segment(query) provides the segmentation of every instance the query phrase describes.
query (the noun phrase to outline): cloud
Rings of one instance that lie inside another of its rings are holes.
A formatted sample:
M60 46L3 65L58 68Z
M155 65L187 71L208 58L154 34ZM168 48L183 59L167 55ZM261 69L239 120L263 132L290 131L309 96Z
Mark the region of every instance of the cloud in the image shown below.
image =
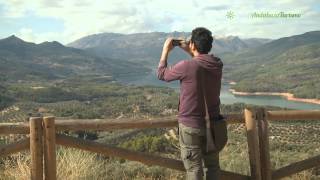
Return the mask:
M59 0L42 0L41 2L41 6L46 7L55 7L59 8L64 6L60 3L63 1ZM80 4L80 3L84 1L79 1L78 3Z
M32 29L30 28L24 27L20 29L19 30L19 31L15 33L14 34L18 37L24 40L25 41L30 42L41 43L47 41L52 41L57 40L62 37L63 37L67 36L58 32L53 32L37 33Z
M208 6L203 8L204 11L211 11L211 10L215 11L226 10L230 9L230 6L226 5L217 5L215 6Z
M17 35L18 36L24 40L27 41L31 42L35 42L37 41L36 39L36 35L34 34L32 29L28 28L24 28L20 29Z
M36 42L57 40L63 43L68 43L84 36L92 34L105 32L128 33L159 31L191 31L194 27L201 26L205 26L212 30L214 34L225 35L238 35L246 37L267 37L276 38L289 35L302 33L310 30L320 29L320 25L317 21L320 9L314 8L317 4L317 0L296 1L290 0L268 1L262 1L250 0L246 1L220 0L215 1L213 5L211 0L204 0L200 3L194 0L179 0L166 3L162 0L133 0L129 1L121 0L100 0L94 1L84 0L80 1L76 0L57 0L53 1L49 0L9 0L0 2L2 19L8 21L15 22L15 26L19 27L17 31L13 32ZM300 12L304 15L299 19L290 20L278 19L254 19L250 18L250 14L257 11L294 12ZM37 24L44 24L36 19L27 26L24 24L17 24L17 20L30 17L30 14L39 17L50 19L55 19L62 24L63 30L59 31L51 27L50 23L46 23L48 31L39 31ZM233 11L236 16L231 20L226 17L226 11Z

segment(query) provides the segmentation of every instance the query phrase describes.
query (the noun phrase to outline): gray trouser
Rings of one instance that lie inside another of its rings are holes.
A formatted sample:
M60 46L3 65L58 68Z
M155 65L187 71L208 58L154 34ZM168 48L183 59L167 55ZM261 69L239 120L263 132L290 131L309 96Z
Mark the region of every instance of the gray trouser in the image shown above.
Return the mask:
M218 180L220 172L219 159L219 151L207 153L206 150L206 134L205 129L201 129L188 127L183 125L184 124L179 123L179 139L181 151L181 157L185 168L187 172L186 177L187 180L200 180L204 179L209 180ZM225 130L221 132L226 133L226 128L225 124L218 124L219 128L225 128ZM218 144L223 147L226 142L226 138L223 142L216 141L223 144ZM226 134L221 135L226 137Z

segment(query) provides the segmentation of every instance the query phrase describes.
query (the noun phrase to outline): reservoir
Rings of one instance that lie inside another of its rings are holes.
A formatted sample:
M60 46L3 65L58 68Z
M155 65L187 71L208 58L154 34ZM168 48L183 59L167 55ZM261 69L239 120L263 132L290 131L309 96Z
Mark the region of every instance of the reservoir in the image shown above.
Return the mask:
M303 110L320 110L320 105L308 103L292 101L287 100L285 97L279 96L260 96L262 95L256 96L248 96L236 95L232 94L229 90L230 86L227 84L223 84L221 90L220 99L222 104L226 104L241 103L257 105L264 106L276 106L284 108ZM143 77L139 78L139 80L128 79L128 80L123 83L125 83L135 85L146 85L161 86L170 87L176 89L179 93L179 82L177 81L168 83L158 80L155 74L155 72L153 72Z
M229 89L229 85L223 85L221 89L220 99L222 104L226 104L241 103L258 105L265 106L276 106L284 108L296 109L303 110L320 110L320 105L316 104L292 101L287 100L285 97L279 96L250 96L235 95L230 92Z

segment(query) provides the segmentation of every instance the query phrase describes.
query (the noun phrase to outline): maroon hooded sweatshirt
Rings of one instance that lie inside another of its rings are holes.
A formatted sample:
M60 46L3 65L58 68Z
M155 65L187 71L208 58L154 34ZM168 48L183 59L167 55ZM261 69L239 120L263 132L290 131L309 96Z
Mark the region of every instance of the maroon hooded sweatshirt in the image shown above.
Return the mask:
M222 73L223 63L219 58L212 55L206 54L200 54L200 55L193 57L192 60L184 60L179 62L171 67L167 67L167 63L160 63L158 67L158 79L168 82L175 80L180 80L180 87L179 110L178 121L184 125L189 127L198 128L205 128L205 115L206 113L202 86L202 82L204 82L203 86L205 90L206 95L206 99L210 120L218 120L219 115L220 111L220 94ZM201 70L204 74L202 75ZM204 77L204 80L201 78Z

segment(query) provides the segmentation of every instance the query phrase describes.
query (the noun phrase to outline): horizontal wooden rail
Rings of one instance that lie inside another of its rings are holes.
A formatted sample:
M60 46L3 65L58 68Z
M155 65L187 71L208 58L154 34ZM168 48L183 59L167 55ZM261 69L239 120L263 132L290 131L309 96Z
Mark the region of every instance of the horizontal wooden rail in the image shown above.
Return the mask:
M136 152L121 148L111 146L106 144L102 144L97 142L86 140L81 139L68 136L59 134L57 134L56 137L56 142L57 144L84 150L103 154L109 156L121 157L122 158L134 161L138 161L143 163L147 165L151 165L153 164L162 166L166 166L173 169L179 170L183 169L183 165L178 160L174 161L170 161L170 159L168 158L163 158L159 159L159 157L153 155L140 152Z
M151 120L120 120L114 121L116 120L110 120L108 121L99 119L83 120L56 120L56 128L58 131L71 130L104 130L127 129L134 129L139 128L137 129L150 128L156 128L173 127L178 125L177 117L172 117L168 118L159 118ZM226 115L226 121L229 123L240 123L244 121L242 115L240 114L234 114L230 115Z
M236 113L238 114L231 114L223 115L228 125L229 124L234 124L243 123L245 122L244 117L244 115L240 113Z
M8 145L0 145L0 157L9 155L30 148L32 159L32 164L31 173L32 179L43 179L43 158L52 162L55 160L55 143L88 151L99 153L109 156L114 156L143 163L149 165L156 165L182 171L185 171L182 161L163 157L145 153L132 151L95 142L71 137L63 135L56 135L55 131L97 130L136 129L174 127L178 125L177 116L170 117L158 118L150 120L136 119L65 119L55 120L51 117L41 118L43 117L30 118L30 123L0 123L0 134L30 134L30 138L23 139ZM267 120L320 120L320 110L301 110L269 111L253 109L246 116L246 124L244 114L232 114L224 115L227 124L245 123L247 130L251 171L251 176L256 179L269 180L271 175L270 162L268 146L268 127ZM320 155L315 157L291 164L287 166L274 171L272 174L272 179L282 178L319 165L320 163ZM222 179L249 179L249 176L226 171L221 171ZM55 180L55 174L54 163L50 168L49 164L46 164L45 176ZM43 146L43 137L45 140L46 147ZM263 164L261 169L259 163ZM53 137L57 138L55 142ZM45 155L42 153L45 149ZM47 122L43 122L47 118ZM51 119L50 124L48 118Z
M63 145L69 147L80 149L101 154L108 156L113 156L122 158L127 159L133 161L137 161L147 165L156 165L164 167L181 171L185 171L182 161L169 158L161 157L146 153L138 152L116 147L114 147L92 141L84 140L68 136L57 134L56 139L57 144ZM247 176L231 172L225 171L221 171L222 179L232 179L236 180L249 179L249 176Z
M320 110L287 110L285 111L267 111L266 114L266 119L269 120L320 120Z
M177 126L177 117L173 116L174 117L167 117L150 120L128 119L130 120L99 119L80 119L56 120L56 128L58 131L65 130L111 130L120 129L143 128L151 128L172 127ZM320 110L287 110L283 111L266 111L266 119L269 120L320 120ZM0 123L0 134L29 134L29 123ZM244 118L243 114L229 114L224 116L228 124L244 123Z
M0 157L4 157L9 155L15 153L25 150L28 150L30 145L30 140L29 138L25 138L25 139L20 140L10 144L6 145L0 145Z
M76 131L77 130L105 130L128 129L133 129L137 128L141 129L146 128L154 128L173 127L178 125L177 117L166 117L164 118L159 118L151 120L122 120L100 119L81 119L59 120L55 121L56 130L59 131L72 130ZM0 123L0 134L28 134L30 130L29 129L29 123ZM243 123L244 121L242 114L231 114L229 115L225 115L226 120L228 124Z
M298 173L305 170L310 169L310 168L318 166L320 163L320 155L313 157L308 159L293 163L287 166L281 168L273 172L272 176L273 178L271 179L279 179L284 177L289 176L293 174Z
M29 123L0 123L0 134L29 134L30 130L29 129Z
M157 128L170 127L177 126L177 120L175 119L152 120L130 120L122 121L124 120L114 121L107 121L98 119L96 120L56 120L56 127L57 131L72 130L74 131L79 130L106 130L127 129L134 129L139 128L137 129L150 128Z

